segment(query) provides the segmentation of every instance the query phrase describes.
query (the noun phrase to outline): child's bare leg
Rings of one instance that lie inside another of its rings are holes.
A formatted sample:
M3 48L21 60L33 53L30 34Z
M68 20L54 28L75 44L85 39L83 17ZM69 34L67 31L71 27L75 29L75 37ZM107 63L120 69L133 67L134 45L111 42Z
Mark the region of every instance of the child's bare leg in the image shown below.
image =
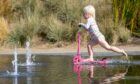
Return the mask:
M99 40L99 44L104 48L108 50L113 51L115 52L124 54L128 60L128 58L127 53L122 49L120 49L114 46L110 46L106 41L102 39L103 40Z
M87 47L89 58L82 60L86 62L89 61L93 61L94 60L93 56L92 45L91 47L90 42L87 46Z
M88 60L93 61L94 60L93 55L94 57L92 47L96 45L97 45L97 41L95 41L91 40L87 45L88 52L89 58L84 61L90 61Z
M89 57L89 59L93 61L94 59L93 58L93 54L92 47L89 43L87 46Z

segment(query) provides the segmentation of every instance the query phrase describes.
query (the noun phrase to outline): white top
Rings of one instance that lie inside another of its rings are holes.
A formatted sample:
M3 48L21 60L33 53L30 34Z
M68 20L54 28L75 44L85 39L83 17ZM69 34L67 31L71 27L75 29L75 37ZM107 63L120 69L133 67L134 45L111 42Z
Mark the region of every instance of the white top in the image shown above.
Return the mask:
M88 18L87 21L87 23L86 24L82 23L79 24L90 33L91 37L95 37L99 38L100 36L104 36L103 35L99 30L98 25L96 23L95 19L91 17L92 18Z

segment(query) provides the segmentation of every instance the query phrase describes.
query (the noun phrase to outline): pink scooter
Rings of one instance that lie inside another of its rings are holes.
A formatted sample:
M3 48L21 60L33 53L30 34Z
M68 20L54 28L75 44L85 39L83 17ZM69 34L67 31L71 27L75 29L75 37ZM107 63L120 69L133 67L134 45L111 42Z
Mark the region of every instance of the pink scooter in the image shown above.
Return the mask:
M85 60L81 58L80 51L80 35L81 35L79 31L78 34L78 46L77 53L73 58L73 64L96 64L94 63L99 64L107 64L107 62L106 58L104 58L101 60L87 61L85 61Z
M80 53L80 32L78 32L78 46L77 53L73 58L73 64L77 64L82 61L82 59Z

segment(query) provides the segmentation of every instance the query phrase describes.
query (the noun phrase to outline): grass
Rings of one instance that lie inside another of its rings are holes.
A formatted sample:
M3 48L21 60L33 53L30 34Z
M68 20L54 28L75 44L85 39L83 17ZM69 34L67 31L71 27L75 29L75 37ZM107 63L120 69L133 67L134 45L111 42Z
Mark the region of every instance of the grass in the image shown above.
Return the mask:
M77 24L82 21L83 23L84 21L82 17L82 10L85 5L91 4L95 6L96 12L96 19L100 29L105 36L107 41L110 43L115 44L119 42L126 42L126 44L130 36L130 33L134 35L134 34L138 34L139 37L139 32L140 30L138 29L140 25L139 23L140 19L139 15L140 13L138 10L140 9L138 0L100 0L96 1L90 0L60 0L12 0L1 0L0 3L0 15L5 18L11 30L10 31L9 38L7 39L8 43L19 44L17 45L23 46L28 39L30 42L34 41L34 38L41 38L41 41L54 43L73 42L75 42L77 38L76 39L78 29ZM82 43L86 43L89 38L87 34L83 30L82 32ZM125 30L125 33L121 32Z
M41 25L41 22L39 16L35 14L31 15L28 15L28 17L23 19L19 19L21 20L16 23L13 23L11 27L12 29L12 30L9 36L9 42L13 43L14 44L18 44L16 45L23 46L24 45L26 41L32 41L32 37L33 39L34 35L35 37Z
M11 0L0 0L0 16L4 16L10 18L7 16L10 16L11 10Z
M118 25L121 20L129 30L130 29L132 35L133 31L135 33L136 31L136 34L138 30L139 32L139 24L138 26L139 22L140 21L136 20L140 18L139 15L140 5L140 1L138 0L119 0L121 1L117 0L113 0L113 10L115 21L116 26L117 25L117 23Z
M9 31L9 26L7 21L4 17L0 17L0 41L1 45L3 45L4 41L7 39Z
M48 30L47 37L47 39L54 42L58 42L66 40L68 40L66 41L70 40L72 34L71 30L72 30L70 26L68 25L70 24L64 24L59 20L58 20L56 16L52 15L48 18L47 26Z
M130 38L130 32L127 28L123 27L120 27L119 30L119 41L123 43L127 43L129 38ZM125 31L125 32L124 33L124 31Z

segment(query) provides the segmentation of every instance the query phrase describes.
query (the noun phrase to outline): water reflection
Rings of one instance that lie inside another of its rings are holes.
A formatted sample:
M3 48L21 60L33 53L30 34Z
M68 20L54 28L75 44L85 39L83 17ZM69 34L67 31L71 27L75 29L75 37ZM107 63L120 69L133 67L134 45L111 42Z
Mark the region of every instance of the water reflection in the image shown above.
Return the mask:
M32 84L32 76L30 74L29 76L25 76L26 80L27 83L25 84ZM19 76L15 76L14 78L13 76L13 84L20 84L18 80L19 80ZM32 73L34 69L33 67L26 67L27 69L27 73Z
M105 71L107 68L108 71L109 72L109 71L108 67L105 66L101 66L91 65L74 65L73 68L73 72L77 74L77 78L78 84L84 84L86 83L82 83L82 81L81 74L85 72L87 72L86 75L87 73L86 79L87 77L88 84L111 84L113 82L118 81L124 78L128 71L128 67L129 67L128 65L126 69L125 67L125 70L122 70L123 72L118 71L118 72L112 74L112 73L113 72L108 73ZM99 72L97 71L100 67L100 71ZM101 74L102 75L97 75L97 74ZM86 80L84 79L83 79L84 81ZM109 67L113 67L111 66L110 66ZM97 72L99 73L96 73Z
M28 76L27 79L27 84L32 84L32 76ZM27 71L28 73L32 73L34 69L34 68L30 66L29 68L27 65Z
M14 77L16 78L13 78L13 84L18 84L18 77Z
M128 64L121 63L123 64L117 64L119 62L116 62L116 64L110 64L102 65L104 66L98 64L86 65L73 65L71 61L71 57L63 56L65 57L54 56L56 57L48 56L38 56L36 57L36 61L34 62L36 65L36 62L40 63L40 65L28 66L18 66L18 75L14 75L13 72L14 72L13 68L11 64L12 56L6 57L0 56L0 59L2 59L2 63L0 60L0 84L139 84L140 82L140 71L139 73L140 67L140 63L138 59L137 59L138 62L135 60L132 60L132 63L126 63ZM11 58L11 60L5 61L3 62L4 59L8 59L6 58ZM23 56L19 56L19 57L23 57L24 58ZM8 64L10 65L5 65Z

